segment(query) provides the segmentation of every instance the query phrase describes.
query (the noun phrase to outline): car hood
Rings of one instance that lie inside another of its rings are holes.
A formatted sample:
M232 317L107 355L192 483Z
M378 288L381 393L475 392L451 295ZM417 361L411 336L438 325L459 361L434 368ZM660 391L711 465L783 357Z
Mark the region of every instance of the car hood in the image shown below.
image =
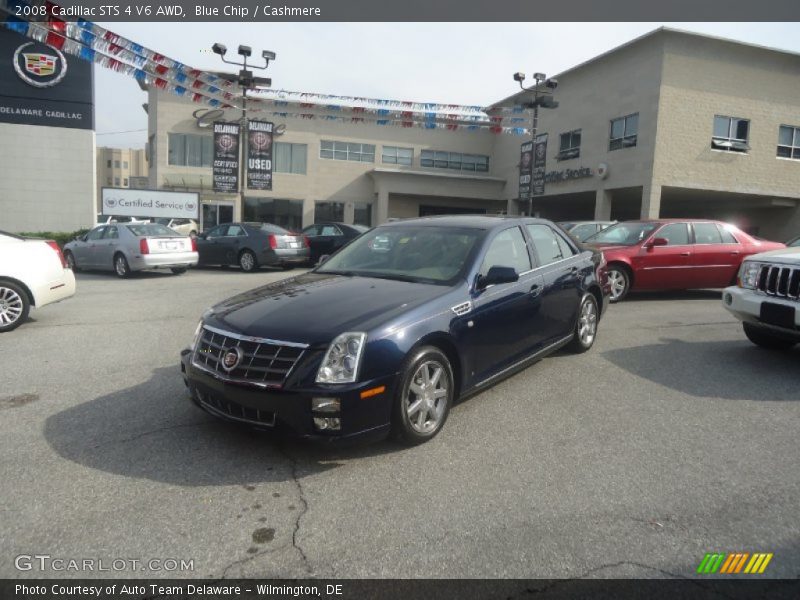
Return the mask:
M452 288L445 286L404 282L383 279L315 273L308 273L296 277L280 281L242 293L214 306L204 317L205 324L243 335L310 344L327 344L338 334L348 331L369 331L429 301L447 294Z
M746 260L751 261L763 261L787 263L796 265L800 265L800 247L786 247L748 256Z

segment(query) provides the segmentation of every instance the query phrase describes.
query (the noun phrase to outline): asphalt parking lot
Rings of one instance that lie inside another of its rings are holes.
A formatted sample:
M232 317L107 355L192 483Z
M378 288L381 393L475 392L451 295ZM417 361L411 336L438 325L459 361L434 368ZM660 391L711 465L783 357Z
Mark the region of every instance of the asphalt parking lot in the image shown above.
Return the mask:
M34 320L0 338L0 495L1 577L86 576L155 577L585 577L692 577L705 552L774 552L765 577L800 576L800 445L800 350L777 354L753 347L720 304L718 291L636 296L609 309L592 352L580 356L560 352L455 407L442 433L429 444L407 450L389 441L340 451L280 440L213 420L189 403L179 372L179 351L187 345L204 308L236 292L298 272L265 271L255 274L208 269L177 276L152 272L121 281L109 274L79 274L76 297L32 314ZM171 572L135 568L111 573L16 569L15 556L37 554L66 559L190 560L194 570Z

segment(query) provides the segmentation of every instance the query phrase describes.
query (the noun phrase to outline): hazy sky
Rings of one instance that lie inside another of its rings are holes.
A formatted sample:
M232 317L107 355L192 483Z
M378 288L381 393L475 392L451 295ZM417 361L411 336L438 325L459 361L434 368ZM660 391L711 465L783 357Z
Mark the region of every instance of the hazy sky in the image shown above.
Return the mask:
M239 44L251 45L256 56L265 48L278 54L267 72L256 73L271 78L275 89L418 101L485 105L514 93L518 88L511 75L515 72L555 74L654 29L662 25L800 52L800 24L796 23L359 23L218 23L98 23L104 27L163 54L197 68L219 70L225 65L209 50L214 41L223 43L234 53ZM98 146L143 147L146 139L146 116L141 106L147 98L133 79L96 66L96 126Z

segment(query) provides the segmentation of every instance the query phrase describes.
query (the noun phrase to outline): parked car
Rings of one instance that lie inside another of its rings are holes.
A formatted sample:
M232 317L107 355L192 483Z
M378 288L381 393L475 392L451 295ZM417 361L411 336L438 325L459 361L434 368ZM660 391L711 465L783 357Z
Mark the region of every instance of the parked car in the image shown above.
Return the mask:
M180 218L171 219L169 218L157 218L152 221L165 226L183 235L196 236L199 230L198 224L194 219Z
M798 310L800 295L800 248L792 247L749 256L742 264L736 285L726 288L723 293L723 306L742 322L744 332L748 339L755 344L769 349L788 349L800 342L800 314Z
M303 229L303 234L309 239L310 247L310 259L312 264L316 264L320 257L324 255L330 255L363 233L369 230L369 228L361 225L338 223L340 222L326 222L322 223L316 223Z
M673 290L707 288L721 288L733 283L742 260L751 254L784 247L781 243L765 241L752 237L732 225L716 221L680 219L663 219L648 221L628 221L615 224L586 240L587 245L602 250L608 263L608 275L611 285L611 302L619 302L632 290Z
M66 299L74 295L76 287L74 274L68 267L60 248L55 241L27 238L0 231L0 333L14 330L27 319L31 306L38 308Z
M118 216L98 214L97 217L96 226L117 223L146 223L150 222L150 218L146 217L122 216Z
M788 241L786 244L787 247L800 247L800 236L798 236Z
M194 403L214 416L262 429L287 431L303 437L333 439L393 433L410 445L429 440L442 429L453 401L481 390L566 345L579 354L592 348L609 293L601 253L581 248L551 222L525 217L452 216L407 220L382 225L363 234L313 271L240 294L209 309L201 319L190 347L182 352L182 372ZM374 239L390 239L387 249L375 250Z
M310 252L308 240L305 236L268 223L243 222L222 224L200 234L197 239L200 265L238 265L244 272L252 272L263 266L279 266L287 269L304 264L309 260Z
M184 273L188 268L197 264L198 260L197 246L194 239L180 234L162 225L154 223L105 224L94 228L84 235L78 237L64 246L64 254L67 262L73 270L105 270L114 271L120 278L128 278L132 272L153 269L169 269L175 274Z
M569 222L558 222L558 225L577 239L582 242L599 232L616 223L616 221L573 221Z

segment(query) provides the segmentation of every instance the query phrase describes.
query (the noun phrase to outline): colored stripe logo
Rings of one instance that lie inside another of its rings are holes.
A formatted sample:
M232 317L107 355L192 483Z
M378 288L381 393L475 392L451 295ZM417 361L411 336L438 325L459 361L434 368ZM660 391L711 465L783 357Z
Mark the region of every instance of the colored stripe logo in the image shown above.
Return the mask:
M735 553L706 553L704 557L696 570L697 574L763 574L767 566L773 557L773 553L756 553L739 552Z

